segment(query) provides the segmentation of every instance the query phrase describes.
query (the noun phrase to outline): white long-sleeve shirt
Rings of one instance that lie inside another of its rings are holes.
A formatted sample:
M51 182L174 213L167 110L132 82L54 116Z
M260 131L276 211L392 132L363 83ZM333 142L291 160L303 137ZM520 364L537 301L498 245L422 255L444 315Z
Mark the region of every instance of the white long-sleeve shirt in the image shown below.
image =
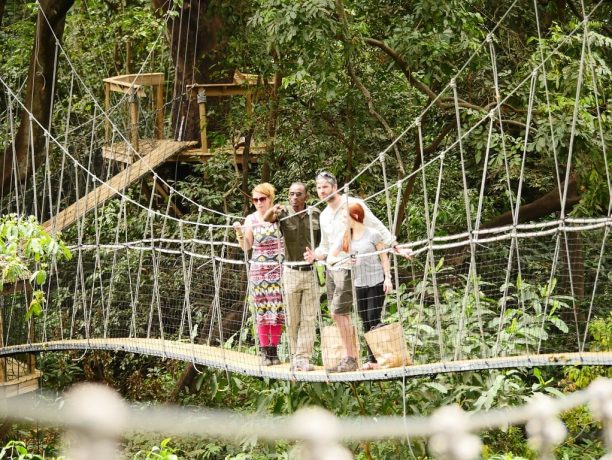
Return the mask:
M335 210L328 205L320 214L321 243L316 249L315 253L319 256L327 257L330 252L331 246L347 229L347 219L348 215L347 208L348 204L359 203L364 210L364 225L368 228L375 230L381 235L385 244L389 246L395 242L395 238L379 219L374 215L362 199L341 195L341 205ZM347 252L341 251L336 258L332 262L348 257Z

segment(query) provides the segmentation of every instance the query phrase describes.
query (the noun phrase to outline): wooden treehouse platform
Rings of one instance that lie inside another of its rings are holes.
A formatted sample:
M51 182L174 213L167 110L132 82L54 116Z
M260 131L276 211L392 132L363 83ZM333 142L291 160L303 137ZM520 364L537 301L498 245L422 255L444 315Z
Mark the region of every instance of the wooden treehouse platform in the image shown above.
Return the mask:
M168 140L148 139L139 139L139 151L135 152L130 142L117 142L111 145L103 147L102 153L104 158L126 164L130 165L140 157L145 157L157 149L163 144L169 142ZM215 155L221 155L228 156L235 155L235 160L237 164L242 165L243 161L243 147L235 149L227 147L204 151L199 147L193 147L198 143L195 141L191 142L187 142L188 146L184 149L164 160L191 163L197 163L207 161ZM251 145L249 155L249 162L256 163L259 155L265 153L266 145Z
M164 141L164 83L162 73L118 75L104 80L105 90L105 108L107 112L111 110L111 93L119 93L128 96L129 114L129 141L111 142L111 129L110 122L106 120L105 131L106 144L102 150L103 158L131 165L138 157L142 158L158 148L158 143ZM232 83L214 83L189 85L190 98L197 100L199 117L200 137L198 146L193 145L167 158L166 161L192 162L205 162L215 155L233 155L237 164L242 165L244 156L244 146L227 145L219 148L209 149L207 128L208 124L206 104L208 97L225 97L240 96L244 97L247 116L251 118L253 111L253 100L263 86L269 86L274 83L269 81L264 82L256 75L246 74L236 71ZM138 130L139 116L139 101L147 96L146 87L150 87L153 99L153 109L155 117L154 138L140 138ZM260 143L254 143L249 146L249 162L256 163L258 156L266 151L267 145Z
M38 390L40 387L40 378L43 374L31 365L31 363L22 362L10 357L0 358L0 398L8 398L17 396Z
M232 155L236 164L241 165L245 159L244 146L237 147L228 146L216 149L208 149L207 130L206 103L207 97L242 96L246 97L246 110L250 117L255 90L262 87L257 77L236 72L233 83L198 84L189 86L189 90L198 101L200 129L200 141L179 141L163 138L164 116L163 74L159 73L117 76L105 79L105 107L108 112L111 107L111 93L115 92L128 95L130 124L129 140L111 143L111 126L107 119L105 129L106 144L102 149L103 158L121 163L128 166L106 182L100 184L93 190L43 224L46 231L53 233L61 231L95 208L125 189L163 163L170 161L193 162L205 162L214 155ZM141 139L138 132L139 98L147 97L146 87L151 87L154 100L155 120L154 139ZM249 147L249 162L256 163L258 156L266 151L266 145L252 143ZM168 194L157 183L156 188L164 197Z

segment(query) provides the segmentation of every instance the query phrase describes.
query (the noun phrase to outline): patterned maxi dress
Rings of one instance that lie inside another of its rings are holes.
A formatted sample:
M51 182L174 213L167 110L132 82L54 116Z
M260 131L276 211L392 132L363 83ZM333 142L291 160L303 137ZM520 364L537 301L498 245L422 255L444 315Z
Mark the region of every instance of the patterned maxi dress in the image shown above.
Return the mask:
M256 319L257 325L283 325L285 318L285 308L283 302L281 284L281 269L284 258L284 241L277 225L260 220L255 213L249 216L253 230L253 243L249 277L251 286L251 294L252 302L256 310Z

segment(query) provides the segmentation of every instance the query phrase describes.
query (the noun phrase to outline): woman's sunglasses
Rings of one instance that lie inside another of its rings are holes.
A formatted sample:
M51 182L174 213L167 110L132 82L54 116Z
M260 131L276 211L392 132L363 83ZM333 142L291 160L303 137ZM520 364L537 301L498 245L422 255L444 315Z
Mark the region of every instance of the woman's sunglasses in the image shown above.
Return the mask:
M263 197L254 197L252 198L252 202L256 204L257 203L261 203L267 200L269 198L265 196Z

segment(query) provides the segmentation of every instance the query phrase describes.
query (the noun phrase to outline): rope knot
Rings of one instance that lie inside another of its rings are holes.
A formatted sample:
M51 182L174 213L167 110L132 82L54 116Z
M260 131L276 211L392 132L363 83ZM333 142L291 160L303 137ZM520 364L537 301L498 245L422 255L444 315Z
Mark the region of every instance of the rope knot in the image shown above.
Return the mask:
M591 396L591 409L595 417L606 423L612 423L612 380L604 378L599 378L590 385L589 392Z
M547 453L552 451L555 445L563 441L566 435L567 431L564 424L557 418L558 414L552 399L546 396L537 393L529 405L528 409L531 413L531 418L526 425L526 430L529 437L529 445L542 453Z
M470 433L466 427L468 427L468 417L464 411L457 405L443 407L432 414L431 419L434 432L429 441L429 447L436 457L449 460L469 460L477 458L480 454L481 444L480 438Z
M414 124L415 124L416 127L420 127L421 125L422 120L421 116L418 116L415 120Z
M455 78L451 78L450 83L450 87L454 89L457 87L456 80Z
M386 156L384 151L381 151L378 156L379 157L379 161L382 163L386 162L385 161L385 158Z
M487 34L485 41L488 43L493 43L493 37L492 33L488 33L490 34Z

